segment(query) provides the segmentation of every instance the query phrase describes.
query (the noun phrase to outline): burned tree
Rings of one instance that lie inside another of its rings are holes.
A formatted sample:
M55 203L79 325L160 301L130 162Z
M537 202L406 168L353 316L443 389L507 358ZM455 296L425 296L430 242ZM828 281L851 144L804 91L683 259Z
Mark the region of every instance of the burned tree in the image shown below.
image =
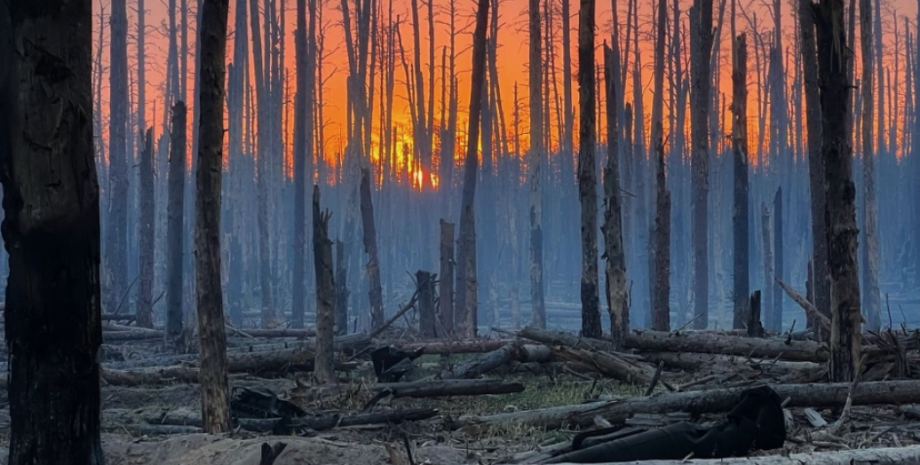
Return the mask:
M532 324L540 329L546 327L546 320L543 289L543 247L541 181L541 168L543 157L543 106L540 85L542 74L541 32L539 0L529 0L529 29L530 43L529 48L530 148L528 161L530 192L530 273L532 316Z
M137 325L143 327L153 327L153 298L154 264L155 215L154 192L154 178L153 167L154 163L153 138L153 131L150 127L142 139L143 150L141 154L140 167L139 193L140 205L138 218L140 226L139 236L139 281L136 320Z
M749 249L750 231L749 233L750 215L747 129L747 52L746 35L742 34L734 39L732 51L732 86L733 90L732 115L733 177L734 181L733 196L733 298L734 302L733 321L733 328L738 329L743 328L750 320L749 296L750 292L750 281L749 270L750 266Z
M127 242L128 177L127 160L128 83L127 56L127 23L126 0L113 0L112 5L112 14L110 18L111 34L110 61L110 86L109 113L110 133L109 138L110 176L109 211L105 242L106 246L105 255L104 281L112 280L106 298L107 311L116 312L128 285Z
M878 275L879 244L878 231L878 202L876 196L872 130L873 118L873 34L872 7L869 0L859 0L859 6L862 65L862 80L860 84L862 105L860 120L862 124L861 131L861 146L865 195L864 219L866 244L862 247L864 289L867 295L862 297L867 326L868 330L878 330L880 326L880 299ZM883 116L880 112L878 130L879 152L883 151L882 127ZM879 110L883 109L883 90L881 83L883 76L879 74ZM881 54L876 58L881 67ZM875 15L880 15L881 11L876 11Z
M478 0L476 23L473 39L473 52L472 75L467 152L464 164L464 180L462 192L458 258L456 305L457 319L460 323L457 332L466 337L475 337L477 330L477 290L476 245L474 204L478 166L477 150L478 146L485 71L486 33L490 0Z
M454 224L441 219L440 224L440 268L439 291L439 306L441 326L439 333L445 336L453 334L454 326L454 290L453 286L454 282Z
M183 245L184 211L183 203L185 182L186 152L186 117L187 111L184 102L178 100L172 110L172 122L170 146L168 181L167 254L166 313L166 343L176 352L182 345L183 313Z
M596 143L595 124L596 119L594 38L595 22L595 0L580 0L578 54L579 61L578 76L579 89L580 131L578 169L579 198L581 206L581 234L582 256L581 296L582 310L582 337L600 337L602 333L601 321L599 307L597 257L597 200L594 152Z
M612 67L612 50L604 44L604 55L605 87L607 94L606 112L607 122L607 161L603 176L604 194L604 223L602 227L604 238L606 263L605 272L606 277L605 286L610 321L611 335L616 345L620 346L629 328L629 318L627 298L627 283L625 253L623 247L623 242L618 157L618 122L615 109L616 101L615 83L618 75Z
M370 174L368 168L362 168L361 172L360 197L360 206L363 229L363 242L368 258L366 265L367 276L369 283L369 293L371 324L372 329L378 328L384 324L384 312L377 243L374 215L374 209L371 196Z
M850 101L849 96L851 85L847 77L846 65L850 54L844 47L846 36L843 20L844 0L822 0L813 6L817 37L819 89L822 114L822 139L821 152L825 169L826 205L824 216L827 225L828 267L830 281L831 321L829 375L830 381L848 381L853 379L855 366L859 362L861 350L861 333L860 294L856 254L858 233L856 225L855 189L852 177L852 157L849 134L845 130L851 117L849 109Z
M655 160L649 162L652 167L652 180L656 188L652 192L654 211L651 227L649 248L651 256L649 278L652 282L651 309L651 324L653 330L668 331L670 324L670 310L669 306L670 288L670 220L671 208L670 193L667 188L663 128L664 71L665 53L665 42L667 19L667 0L658 0L658 26L655 49L655 58L651 142L653 146ZM617 117L612 111L608 111L608 121ZM616 157L616 152L609 152L608 157ZM623 289L624 294L626 284L624 278Z
M90 0L75 0L36 5L30 2L6 2L0 9L0 90L0 180L3 186L4 216L2 230L10 266L5 299L5 319L10 375L8 385L11 425L9 464L47 464L102 465L104 461L100 438L100 369L97 356L102 339L100 296L100 256L99 191L93 150L91 59L92 9Z
M703 329L707 327L709 299L708 237L709 155L709 110L711 106L711 85L710 58L712 51L713 34L712 25L712 0L694 0L690 13L691 93L690 91L692 160L691 193L692 216L691 223L691 236L693 255L693 274L694 328Z
M202 402L202 424L205 431L211 433L226 432L229 428L229 388L223 301L221 284L220 247L221 186L223 151L223 125L225 86L225 58L229 0L203 0L201 13L200 48L201 82L198 99L200 110L198 156L196 179L196 225L195 232L196 254L196 280Z
M336 301L336 294L332 256L332 242L328 237L328 226L331 215L329 211L320 211L320 191L318 185L314 185L312 201L314 266L316 285L316 334L315 367L314 373L317 380L323 384L335 381L334 372L333 346L334 316Z

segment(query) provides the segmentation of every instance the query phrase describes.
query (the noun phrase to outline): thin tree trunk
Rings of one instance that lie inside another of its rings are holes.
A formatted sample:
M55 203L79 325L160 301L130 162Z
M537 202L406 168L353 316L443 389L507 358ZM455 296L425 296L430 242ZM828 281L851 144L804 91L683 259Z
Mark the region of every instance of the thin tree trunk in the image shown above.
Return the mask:
M154 162L153 140L153 131L150 127L142 139L143 150L140 162L139 196L140 202L138 221L140 225L139 252L139 277L138 298L136 314L136 324L141 327L152 328L153 322L154 249L155 229L154 182L153 166Z
M843 24L843 0L823 0L815 7L815 20L817 28L818 58L822 114L822 156L826 170L827 203L825 217L827 222L828 264L831 294L831 320L829 379L834 382L851 381L855 375L855 366L860 359L861 339L860 295L856 254L857 236L855 204L855 189L852 176L852 156L848 135L845 130L851 117L849 110L851 85L846 74L847 53L841 46L846 40Z
M183 256L184 207L183 202L185 186L186 149L187 145L186 116L187 112L184 102L178 100L172 110L172 122L169 163L168 186L168 212L167 239L166 330L167 345L171 347L173 351L178 353L184 344L182 339L184 318L183 303L183 285L184 281Z
M767 307L766 324L766 328L772 331L779 332L782 326L782 301L784 293L775 279L786 280L783 271L784 265L783 258L783 212L782 187L778 187L774 198L773 219L774 217L773 232L773 244L774 264L773 275L770 279L773 292L772 307Z
M110 203L106 236L105 271L110 284L105 306L109 312L115 312L128 286L127 245L127 213L128 205L127 138L126 133L128 117L127 23L126 0L113 0L112 5L112 13L110 17L111 33L110 59L109 138L110 190L109 195Z
M708 240L709 154L709 116L711 85L710 60L712 41L712 0L694 0L690 13L691 41L691 106L692 168L691 189L692 217L691 236L693 255L694 328L703 329L708 326L709 289L708 258L709 253Z
M809 175L811 218L812 229L815 305L819 312L830 317L830 288L828 264L827 228L824 215L827 202L827 193L825 187L825 168L821 154L822 140L822 110L819 96L818 67L816 53L814 14L810 0L799 0L799 14L800 42L805 91L807 144ZM817 321L811 321L810 326L818 332L819 340L823 340L827 336L822 334Z
M732 114L732 138L734 167L733 212L733 278L734 282L733 297L734 303L733 328L742 329L750 319L749 297L750 293L749 270L750 266L749 247L750 234L749 230L750 212L747 131L747 53L746 34L741 34L733 41L732 56L733 67L732 71L733 91Z
M384 313L378 254L377 239L374 215L374 209L371 197L370 173L368 168L362 168L360 191L360 205L363 229L363 240L365 251L367 255L366 271L369 284L369 293L371 324L371 329L376 329L384 324Z
M597 194L594 150L596 145L595 122L596 118L594 37L595 31L595 0L580 0L579 18L578 69L580 124L578 167L579 198L581 206L581 234L582 256L581 296L582 310L582 337L601 337L602 331L599 307L597 241Z
M317 306L316 311L316 347L314 375L319 383L329 383L335 381L334 369L333 344L334 316L336 301L332 256L332 242L328 237L328 224L331 214L328 210L320 212L320 191L318 185L314 185L312 205L313 217L313 243Z
M313 110L306 107L308 91L306 83L308 54L306 16L306 0L297 0L297 28L295 32L296 74L296 90L294 106L294 115L295 123L293 149L294 215L294 227L292 285L292 328L304 328L306 292L305 274L306 260L306 185L307 181L306 164L307 151L305 131L312 129L307 127L307 113ZM258 45L258 33L253 32L254 39ZM252 28L256 28L257 21L255 19ZM252 4L256 5L256 0L252 0ZM258 63L261 58L256 58Z
M864 219L866 244L862 247L864 264L863 269L863 279L864 289L867 294L863 298L863 303L867 329L877 331L880 326L880 298L878 276L879 238L878 237L878 203L876 195L872 129L873 119L873 59L878 60L878 71L881 72L881 55L873 57L872 43L873 39L873 14L871 0L859 0L859 6L862 66L862 80L860 87L862 92L861 137L865 198ZM884 89L881 85L882 75L878 73L879 85L878 90L879 94L878 147L880 153L884 152L882 103ZM876 51L880 51L881 43L876 45ZM880 27L880 20L876 20L875 25ZM880 17L880 11L876 9L875 14Z
M347 286L347 261L345 257L344 246L344 242L336 240L335 243L336 252L335 271L335 279L334 277L336 299L335 300L335 335L343 335L348 333L348 302L349 292Z
M655 57L651 144L655 155L655 161L649 163L652 168L652 181L655 185L655 189L650 191L654 200L653 206L655 210L652 220L649 245L651 257L650 262L649 278L652 282L653 293L650 297L651 311L651 326L653 330L668 331L670 324L670 309L669 305L670 289L670 193L667 188L665 166L663 122L665 42L668 16L667 0L658 0L658 19ZM609 152L608 157L616 157L616 152ZM615 118L615 114L608 112L608 118Z
M419 270L416 273L416 280L418 297L419 329L419 335L421 339L433 339L437 337L436 324L436 318L434 308L434 287L431 278L432 276L430 272ZM493 320L493 324L498 323Z
M486 33L490 0L478 0L476 23L473 39L473 58L467 152L465 159L464 174L464 182L462 194L458 259L460 265L457 275L457 298L455 308L464 316L457 332L468 338L475 337L477 332L477 290L476 245L474 204L478 166L477 148L479 139L479 132L483 87L485 72Z
M765 203L761 203L762 262L763 272L762 308L768 314L772 312L773 300L773 294L771 291L774 281L774 262L772 246L772 217L771 212Z
M197 310L199 327L200 371L202 402L202 428L209 433L227 432L229 428L229 383L228 379L224 314L221 289L220 228L221 183L223 154L223 126L225 83L225 58L229 0L204 0L202 5L200 39L201 86L199 90L199 145L196 194L196 235Z
M605 46L604 53L605 88L607 95L606 107L607 127L607 161L603 176L604 194L604 224L602 228L604 237L606 263L605 270L605 291L610 319L610 330L615 346L620 348L629 328L629 313L625 253L623 245L622 220L618 158L618 147L619 130L616 115L616 80L618 75L613 68L613 50Z
M62 2L38 7L28 2L9 2L0 9L0 78L0 159L4 202L3 237L10 260L5 303L6 340L9 350L9 398L11 425L9 464L103 465L104 461L100 438L99 350L102 340L99 273L100 253L99 193L93 147L91 58L92 32L92 8L90 0Z
M530 191L530 274L532 317L532 324L538 328L546 328L546 321L543 288L543 242L542 219L542 192L541 188L543 152L543 105L540 84L542 73L541 33L539 0L529 0L529 70L530 146L528 168Z

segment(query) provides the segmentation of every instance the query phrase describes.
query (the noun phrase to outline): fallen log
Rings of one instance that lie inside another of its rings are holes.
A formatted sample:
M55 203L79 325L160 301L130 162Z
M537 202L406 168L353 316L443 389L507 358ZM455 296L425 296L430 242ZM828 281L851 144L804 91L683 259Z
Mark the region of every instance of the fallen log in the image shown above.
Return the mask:
M421 381L398 383L382 383L370 386L371 391L383 392L388 390L393 397L409 397L416 398L458 396L470 396L488 394L501 394L522 392L526 389L519 383L505 383L498 379L457 379L453 380Z
M518 342L514 342L505 345L500 348L459 364L452 368L443 370L432 378L443 379L468 379L475 378L506 364L513 360L524 362L536 362L549 361L551 355L548 347L536 345L525 345Z
M793 341L752 338L731 338L705 332L681 332L637 331L626 336L624 343L625 347L645 351L668 352L696 352L729 355L735 355L795 361L826 362L828 357L828 351L825 345L810 341ZM877 347L868 346L863 349L874 354L881 353Z
M604 375L626 383L647 386L651 384L655 371L649 366L633 363L621 357L615 352L592 351L581 349L574 349L567 347L560 347L552 352L561 359L576 363L582 366L596 371Z
M830 332L831 322L827 316L819 312L814 305L803 296L797 292L790 286L779 278L775 278L775 280L785 293L803 309L809 318L819 322L823 331Z
M282 424L285 428L296 429L308 429L316 431L322 431L339 427L358 426L380 424L396 424L408 421L417 421L429 419L438 415L438 411L434 409L409 409L378 413L363 413L343 416L338 414L332 415L293 419ZM250 431L261 432L271 431L276 428L280 419L263 419L241 418L237 420L242 428Z
M518 332L518 336L548 345L560 345L572 348L585 348L593 350L598 350L613 351L614 347L612 343L600 339L584 338L568 332L556 331L527 327Z
M610 463L599 463L595 465L799 465L803 464L816 465L845 465L860 464L887 465L920 464L920 445L894 448L879 448L799 453L791 453L787 455L777 455L713 459L671 460L659 460L637 461ZM555 465L577 465L572 463L561 463Z
M162 331L154 330L132 330L128 331L120 330L116 330L112 331L103 331L103 343L126 342L156 340L163 339L164 336Z
M825 365L813 362L799 362L780 360L771 360L760 358L750 358L743 356L687 352L645 352L641 355L651 363L664 362L667 367L680 369L688 371L711 370L718 368L722 371L733 371L741 369L750 369L779 375L803 371L824 369Z
M455 428L481 426L490 426L508 423L519 423L525 425L550 429L558 428L564 425L585 426L593 424L595 416L600 415L612 424L621 423L631 416L640 413L665 413L681 411L694 414L725 412L731 410L747 387L657 394L649 397L636 397L612 401L553 407L544 409L505 413L483 416L464 415L450 425ZM826 384L776 384L771 386L781 398L790 398L789 407L819 407L842 406L846 401L850 383L830 383ZM920 402L920 384L915 381L863 382L852 398L852 405L913 403Z
M199 378L198 369L185 366L176 366L148 368L133 370L113 370L103 366L101 369L101 377L107 384L115 386L140 386L161 384L165 382L176 381L191 383L197 383Z
M482 353L494 351L514 341L513 339L485 339L481 340L455 341L440 341L424 342L402 343L392 343L382 340L374 340L372 345L379 346L391 345L401 350L408 352L413 352L420 348L424 348L424 354L437 354L442 355L476 353Z

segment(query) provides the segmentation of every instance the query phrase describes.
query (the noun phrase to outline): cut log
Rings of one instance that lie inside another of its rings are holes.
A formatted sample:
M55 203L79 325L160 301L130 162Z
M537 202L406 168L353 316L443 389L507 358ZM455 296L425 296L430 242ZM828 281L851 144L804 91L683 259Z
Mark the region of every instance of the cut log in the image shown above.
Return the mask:
M725 337L717 333L699 332L673 333L650 331L643 331L628 334L625 341L625 347L647 351L694 352L748 356L795 361L827 362L828 353L827 346L809 341L790 341L780 340Z
M619 462L615 465L782 465L798 465L802 464L819 465L848 465L860 463L869 463L876 465L915 464L920 463L920 445L895 448L881 448L816 452L737 458L707 459L679 460L658 460ZM599 463L595 465L614 465L613 463ZM559 465L576 465L571 463L560 463Z
M613 401L554 407L543 409L479 416L468 415L462 416L451 425L455 427L487 427L501 424L514 423L543 428L558 428L564 425L581 426L592 426L595 416L599 415L614 424L623 422L629 417L638 413L665 413L682 411L693 414L724 412L731 410L738 401L746 387L660 394L649 397L637 397ZM851 383L812 384L779 384L771 386L781 398L790 398L789 407L818 407L841 406L845 403ZM892 404L920 402L920 384L915 381L864 382L852 398L853 405L881 404Z

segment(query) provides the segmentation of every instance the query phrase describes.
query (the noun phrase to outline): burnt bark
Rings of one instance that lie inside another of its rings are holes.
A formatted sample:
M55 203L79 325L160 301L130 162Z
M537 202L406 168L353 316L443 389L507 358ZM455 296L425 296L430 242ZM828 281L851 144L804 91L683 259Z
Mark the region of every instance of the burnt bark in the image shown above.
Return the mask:
M478 166L477 146L478 147L483 88L485 72L486 33L490 0L478 0L476 23L473 39L472 74L467 152L464 164L464 181L462 194L458 259L460 265L457 274L457 297L455 309L458 311L459 325L457 333L469 338L475 337L477 330L477 290L476 245L474 204Z
M580 0L578 52L579 64L578 68L580 127L578 166L579 199L581 206L581 235L582 257L581 293L582 315L582 335L586 337L600 337L602 330L599 306L597 240L597 203L595 154L596 136L595 129L596 123L594 33L595 35L595 0Z
M530 143L528 170L530 190L530 274L532 317L532 324L539 328L546 328L546 322L543 285L543 242L542 219L542 162L544 157L543 136L543 105L540 84L542 72L541 32L539 0L529 0L529 89Z
M418 297L419 325L419 331L421 339L432 339L436 337L437 333L435 327L436 319L434 309L434 289L431 272L420 270L416 272L416 280Z
M363 229L363 243L367 256L366 270L369 288L371 328L376 329L384 323L384 313L382 291L378 254L377 240L374 215L374 208L371 196L370 174L368 168L362 168L361 172L360 199L360 206Z
M333 347L334 314L336 299L332 257L332 242L328 237L328 226L331 215L329 211L320 211L320 190L318 185L314 185L312 201L314 266L316 283L316 348L314 373L317 380L323 384L335 381L334 370Z
M768 307L768 312L765 319L766 328L772 331L780 331L782 324L782 311L783 291L780 286L776 283L776 279L784 279L783 269L784 265L783 260L784 256L782 235L783 227L783 212L782 187L778 187L774 199L773 220L773 255L774 261L773 276L770 283L772 288L773 296L772 307Z
M223 302L221 285L220 224L221 186L224 130L223 125L225 89L225 58L229 0L204 0L201 6L200 56L199 121L198 161L196 176L196 226L195 230L196 252L196 280L202 402L202 421L204 431L211 433L226 432L229 428L229 388Z
M849 53L842 45L846 43L845 30L843 26L843 0L824 0L814 6L817 35L820 100L822 111L822 140L821 151L825 170L827 203L824 215L827 226L828 262L831 295L830 299L831 319L829 377L831 381L851 381L855 375L855 365L860 359L860 327L861 323L860 294L856 253L858 232L856 227L855 188L853 181L850 137L845 130L851 117L849 96L851 87L846 70Z
M173 351L177 351L183 346L182 339L184 318L183 303L183 285L184 281L183 254L184 209L183 202L185 186L186 148L187 141L186 120L187 111L184 102L178 100L172 110L172 121L169 163L168 187L167 253L166 314L166 329L167 345L172 347Z
M306 303L306 285L305 278L306 256L306 157L307 150L304 132L313 129L306 125L306 113L311 110L306 107L306 96L308 92L306 85L306 66L308 50L306 32L306 0L297 0L296 9L295 51L296 59L296 93L294 97L294 119L295 123L293 147L294 216L292 287L292 328L303 328ZM253 19L253 38L258 44L257 20ZM257 69L261 66L261 58L256 57ZM251 0L252 4L257 5L256 0ZM258 51L253 52L258 55Z
M750 308L749 304L750 284L749 266L750 212L747 131L747 53L746 34L740 34L734 41L732 51L733 68L732 73L733 95L732 108L732 135L734 178L733 201L733 299L734 303L733 328L740 329L749 321Z
M348 330L348 300L349 292L347 286L347 262L345 256L344 243L337 240L335 243L336 252L335 269L335 289L336 296L334 333L338 336L347 334Z
M0 10L0 113L0 180L3 186L3 238L10 259L4 313L10 375L8 388L11 422L9 464L104 464L100 438L100 399L98 351L102 340L100 297L100 252L99 193L93 147L91 62L92 8L90 0L75 0L52 3L7 2Z
M711 106L711 85L710 58L713 39L712 24L712 0L694 0L690 13L691 67L691 90L690 94L692 159L691 194L692 217L691 224L691 238L693 254L693 273L694 329L705 329L708 325L709 289L708 240L709 154L709 110Z
M105 303L109 311L115 312L128 286L127 241L128 178L127 166L128 77L127 62L127 15L126 0L114 0L111 5L112 13L110 17L111 39L110 53L109 144L109 204L108 224L106 230L105 271L104 278L109 284Z
M880 326L880 300L878 270L879 249L878 226L878 203L876 192L875 157L873 151L873 136L872 132L873 116L873 60L878 61L878 70L881 74L881 54L873 58L873 12L870 0L859 0L859 6L862 66L862 79L860 84L862 105L861 114L861 144L865 197L865 207L863 211L866 243L862 248L864 292L863 301L867 330L878 330ZM884 90L882 86L883 74L877 76L879 81L878 150L884 152L883 126ZM877 9L874 13L878 21L881 12ZM876 51L880 53L881 43L876 46ZM876 25L880 26L880 22L876 21Z
M141 154L140 166L139 193L140 205L138 219L140 225L139 238L139 277L136 314L136 324L141 327L153 328L153 299L154 265L155 215L154 192L154 180L153 167L154 163L153 138L153 128L148 128L145 135L142 139L143 150Z
M651 144L654 151L655 160L650 162L655 189L651 191L654 199L654 213L651 226L649 248L651 256L649 278L652 282L651 309L651 327L655 330L668 331L670 324L670 309L669 305L670 289L670 223L671 207L670 192L667 188L663 128L665 42L668 7L666 0L658 0L658 24L655 57ZM608 121L617 117L613 111L608 111ZM616 152L610 152L608 156L616 156ZM624 294L626 284L624 280Z

